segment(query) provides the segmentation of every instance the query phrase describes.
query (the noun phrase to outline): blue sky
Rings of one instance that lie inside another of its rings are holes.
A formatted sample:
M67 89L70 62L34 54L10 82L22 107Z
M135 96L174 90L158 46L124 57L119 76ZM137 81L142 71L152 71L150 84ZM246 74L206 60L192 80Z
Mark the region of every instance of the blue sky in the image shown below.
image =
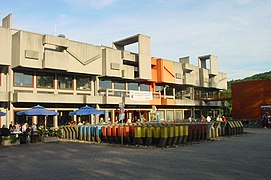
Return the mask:
M45 0L29 0L25 1L21 0L0 0L0 17L2 18L11 12L13 15L13 28L26 30L43 34L49 34L53 35L64 34L68 39L99 45L111 46L112 42L136 34L143 34L151 36L152 56L166 59L174 61L178 61L179 57L190 56L192 64L197 65L197 57L202 55L211 54L218 56L218 63L219 70L228 74L228 80L243 78L258 73L271 71L271 0L146 0Z

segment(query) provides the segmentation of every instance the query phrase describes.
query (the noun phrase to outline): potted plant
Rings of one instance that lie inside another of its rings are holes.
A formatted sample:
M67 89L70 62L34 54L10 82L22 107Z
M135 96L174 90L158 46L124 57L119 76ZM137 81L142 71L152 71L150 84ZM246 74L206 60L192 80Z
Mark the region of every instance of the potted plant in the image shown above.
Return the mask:
M40 126L37 130L37 132L40 136L41 138L41 142L57 142L59 137L61 137L61 130L58 128L48 129L44 126Z
M5 146L19 145L20 143L20 138L15 136L16 135L11 135L9 136L4 136L4 138L2 140L2 145Z

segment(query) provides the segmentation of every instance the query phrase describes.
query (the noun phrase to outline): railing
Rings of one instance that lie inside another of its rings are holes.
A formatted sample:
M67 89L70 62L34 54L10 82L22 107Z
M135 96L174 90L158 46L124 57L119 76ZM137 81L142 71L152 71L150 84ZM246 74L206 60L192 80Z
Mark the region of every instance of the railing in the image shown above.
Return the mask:
M197 97L201 100L230 100L231 98L231 94L227 94L215 93L204 93L206 94L201 94L201 97Z

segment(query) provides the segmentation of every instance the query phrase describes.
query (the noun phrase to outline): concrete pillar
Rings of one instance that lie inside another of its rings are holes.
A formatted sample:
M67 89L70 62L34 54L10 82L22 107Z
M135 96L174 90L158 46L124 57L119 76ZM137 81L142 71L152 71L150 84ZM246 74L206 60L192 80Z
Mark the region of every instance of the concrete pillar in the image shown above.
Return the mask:
M53 127L58 127L58 117L57 116L53 116Z
M32 124L36 124L37 126L38 122L38 116L32 116Z
M111 123L115 123L115 110L112 110L112 116Z

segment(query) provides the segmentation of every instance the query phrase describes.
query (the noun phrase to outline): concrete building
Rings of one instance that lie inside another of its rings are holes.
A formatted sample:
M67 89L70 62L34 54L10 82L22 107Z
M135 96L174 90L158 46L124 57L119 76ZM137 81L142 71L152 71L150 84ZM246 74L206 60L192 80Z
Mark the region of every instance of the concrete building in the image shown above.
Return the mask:
M218 71L217 57L213 55L202 56L198 58L198 66L190 64L189 57L180 58L178 62L152 57L151 52L151 40L149 36L138 34L112 43L112 47L98 46L82 42L73 41L61 35L55 36L19 30L12 27L12 15L8 14L2 21L0 29L0 70L1 74L0 95L1 111L8 113L0 121L1 125L8 124L12 121L22 122L24 121L42 123L37 117L22 117L16 116L16 112L27 109L38 104L44 106L48 109L57 111L60 115L56 117L49 117L48 122L55 126L64 124L72 120L76 121L79 117L70 117L68 113L85 105L91 106L105 112L105 114L95 118L91 116L91 120L115 122L119 117L119 106L125 103L125 121L131 122L140 119L153 120L153 116L162 121L182 120L192 115L199 119L201 114L218 114L222 102L209 100L212 96L219 96L219 91L227 87L227 78L226 74ZM125 46L138 43L138 52L130 52L125 50ZM88 121L89 117L81 117Z

